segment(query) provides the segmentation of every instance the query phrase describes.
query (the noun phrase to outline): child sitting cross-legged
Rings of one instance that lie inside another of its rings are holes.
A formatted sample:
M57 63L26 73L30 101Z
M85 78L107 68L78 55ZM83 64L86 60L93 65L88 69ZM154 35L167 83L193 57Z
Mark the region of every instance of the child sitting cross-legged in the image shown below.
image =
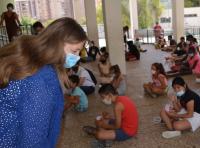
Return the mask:
M67 98L67 103L65 105L64 110L67 110L73 106L74 106L74 110L78 112L83 112L87 111L88 107L88 99L86 95L82 90L82 88L81 90L79 86L78 88L79 81L79 77L75 75L71 75L70 77L69 75L70 85L70 86L72 90L71 94L68 96L69 95L65 95L66 100Z
M176 95L171 95L170 100L171 100L170 104L166 104L166 105L162 110L160 114L160 115L162 119L166 125L169 131L163 132L162 135L165 138L172 138L181 135L181 131L190 130L194 133L200 126L200 96L190 89L189 88L183 78L179 77L176 77L172 82L172 86Z
M152 97L156 97L157 95L161 95L166 93L168 87L168 83L165 72L163 65L160 63L155 63L151 65L152 78L153 82L145 83L143 86L146 93L147 93Z
M114 111L114 117L113 117L107 113L102 113L102 115L97 117L95 123L96 123L96 127L89 126L85 126L83 127L83 131L90 135L92 135L99 140L112 140L123 141L131 138L132 137L136 136L138 128L138 115L137 110L134 104L130 98L126 96L118 96L118 94L115 89L111 84L105 84L99 89L99 93L102 99L102 102L107 105L112 105L113 103Z

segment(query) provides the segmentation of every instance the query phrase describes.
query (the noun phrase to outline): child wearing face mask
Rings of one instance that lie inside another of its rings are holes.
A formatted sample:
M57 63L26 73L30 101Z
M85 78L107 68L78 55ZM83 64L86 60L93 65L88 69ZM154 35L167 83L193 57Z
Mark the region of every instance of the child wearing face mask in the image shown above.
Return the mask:
M126 87L126 83L125 78L121 72L119 66L117 65L113 65L112 67L111 65L110 71L112 75L113 73L113 78L111 82L111 83L117 91L119 95L125 95Z
M163 65L160 63L155 63L153 64L152 64L151 68L152 76L152 80L154 81L147 83L146 82L143 86L143 87L146 93L147 93L152 97L156 97L157 95L161 95L165 93L166 93L168 85L168 83L165 72Z
M199 83L200 83L200 59L199 54L196 50L195 47L190 47L188 53L188 61L187 59L190 68L195 76L196 76L196 82Z
M107 113L102 113L102 116L98 116L96 119L96 127L88 126L83 127L83 130L87 133L94 136L99 140L112 140L123 141L129 139L137 134L138 126L138 114L135 105L129 97L125 96L118 96L118 94L115 89L111 84L105 84L99 89L99 93L101 97L104 104L109 105L113 104L114 112L114 117L113 117Z
M70 83L70 87L72 90L71 94L69 95L71 96L67 96L66 94L65 98L67 99L67 103L65 104L65 108L63 109L67 110L73 106L74 106L74 110L78 112L83 112L87 111L88 105L88 99L86 95L82 90L82 88L81 90L79 86L78 88L79 81L79 77L75 75L70 75L72 76L69 76Z
M172 86L176 95L170 97L171 102L170 106L168 103L162 110L160 114L161 118L165 122L167 127L169 131L163 132L162 135L165 138L172 138L181 135L181 131L190 130L194 132L195 131L200 127L200 96L188 88L188 87L183 78L179 77L176 77L172 82Z

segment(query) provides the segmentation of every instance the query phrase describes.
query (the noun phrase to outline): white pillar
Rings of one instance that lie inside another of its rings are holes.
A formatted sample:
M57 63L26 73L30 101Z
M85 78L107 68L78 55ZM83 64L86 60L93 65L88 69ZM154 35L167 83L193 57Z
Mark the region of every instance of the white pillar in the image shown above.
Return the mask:
M131 29L131 35L132 39L134 39L135 31L136 30L139 28L138 25L138 13L137 0L129 0L130 11L130 15Z
M89 39L94 41L96 46L99 46L98 29L97 25L96 12L96 7L95 0L84 0L85 5L85 9L86 21L87 31L88 37Z
M76 21L80 23L82 20L83 18L84 20L85 14L85 10L83 9L85 9L84 5L84 1L82 0L73 0L73 7L74 15L74 19L76 19Z
M179 41L179 38L182 36L184 36L184 0L172 0L172 23L174 35L174 39L177 41Z
M126 68L125 55L123 43L123 30L121 14L121 0L102 0L103 11L104 19L104 24L106 40L106 44L109 52L111 63L112 64L118 64L123 74L126 74Z

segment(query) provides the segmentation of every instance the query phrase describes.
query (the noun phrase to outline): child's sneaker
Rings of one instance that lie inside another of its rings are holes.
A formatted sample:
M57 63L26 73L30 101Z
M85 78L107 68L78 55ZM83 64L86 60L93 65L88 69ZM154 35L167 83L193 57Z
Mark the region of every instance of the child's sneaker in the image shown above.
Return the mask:
M162 137L167 139L176 137L181 135L181 131L166 131L162 133Z

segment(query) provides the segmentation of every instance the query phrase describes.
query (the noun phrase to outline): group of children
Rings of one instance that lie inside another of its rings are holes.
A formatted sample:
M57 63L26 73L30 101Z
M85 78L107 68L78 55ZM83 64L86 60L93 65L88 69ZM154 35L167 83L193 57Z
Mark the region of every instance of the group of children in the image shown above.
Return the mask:
M163 44L158 45L157 47L162 48L163 51L171 51L171 55L165 58L167 61L174 62L171 66L171 71L165 73L162 63L156 63L152 64L151 68L152 76L152 82L143 85L145 92L149 94L150 96L155 97L158 95L167 94L168 88L167 77L172 76L176 76L172 82L172 86L174 93L169 95L170 103L165 105L165 106L161 111L160 115L161 121L165 123L169 131L162 132L162 136L165 138L170 138L182 135L181 134L181 131L187 130L196 131L200 126L200 96L190 89L185 82L183 78L179 77L179 75L184 74L194 74L196 78L196 82L199 83L200 81L200 65L199 48L196 39L192 35L187 35L187 43L184 37L180 37L180 42L176 45L176 41L172 39L172 36L169 36L169 40L170 42L168 47ZM158 43L165 43L164 38L159 38Z
M125 78L121 72L118 65L112 65L109 61L109 55L105 48L101 51L98 66L100 77L99 81L100 85L99 93L102 102L106 105L113 105L114 112L112 116L110 113L104 112L100 115L96 117L95 122L95 126L84 126L83 131L99 140L112 140L123 141L135 136L136 136L138 128L138 115L136 107L134 103L130 98L126 96L126 83ZM200 127L200 98L198 94L191 90L189 88L185 82L181 77L177 77L173 79L172 86L174 90L174 94L170 96L170 103L165 105L160 114L161 122L165 123L169 131L162 132L162 136L165 138L170 138L181 135L181 131L190 129L194 131ZM88 102L87 95L94 92L94 90L89 93L87 93L85 89L81 87L81 80L85 74L82 75L77 71L76 66L72 68L72 71L68 69L70 83L70 87L72 90L70 94L65 96L67 100L67 104L65 105L65 109L69 109L74 104L74 110L79 112L83 112L87 111L88 107ZM153 63L151 67L152 81L143 85L144 91L152 97L158 97L156 96L167 94L169 88L168 83L167 75L162 64L160 63ZM188 55L187 59L191 69L192 69L193 73L198 72L195 66L198 65L197 59L199 58L198 53L195 47L191 46L188 51L184 50ZM187 46L185 42L183 42L183 38L181 38L181 42L178 44L177 48L183 48ZM181 55L180 49L173 51L172 56L177 53ZM199 78L200 75L195 75ZM95 88L95 85L92 87Z

